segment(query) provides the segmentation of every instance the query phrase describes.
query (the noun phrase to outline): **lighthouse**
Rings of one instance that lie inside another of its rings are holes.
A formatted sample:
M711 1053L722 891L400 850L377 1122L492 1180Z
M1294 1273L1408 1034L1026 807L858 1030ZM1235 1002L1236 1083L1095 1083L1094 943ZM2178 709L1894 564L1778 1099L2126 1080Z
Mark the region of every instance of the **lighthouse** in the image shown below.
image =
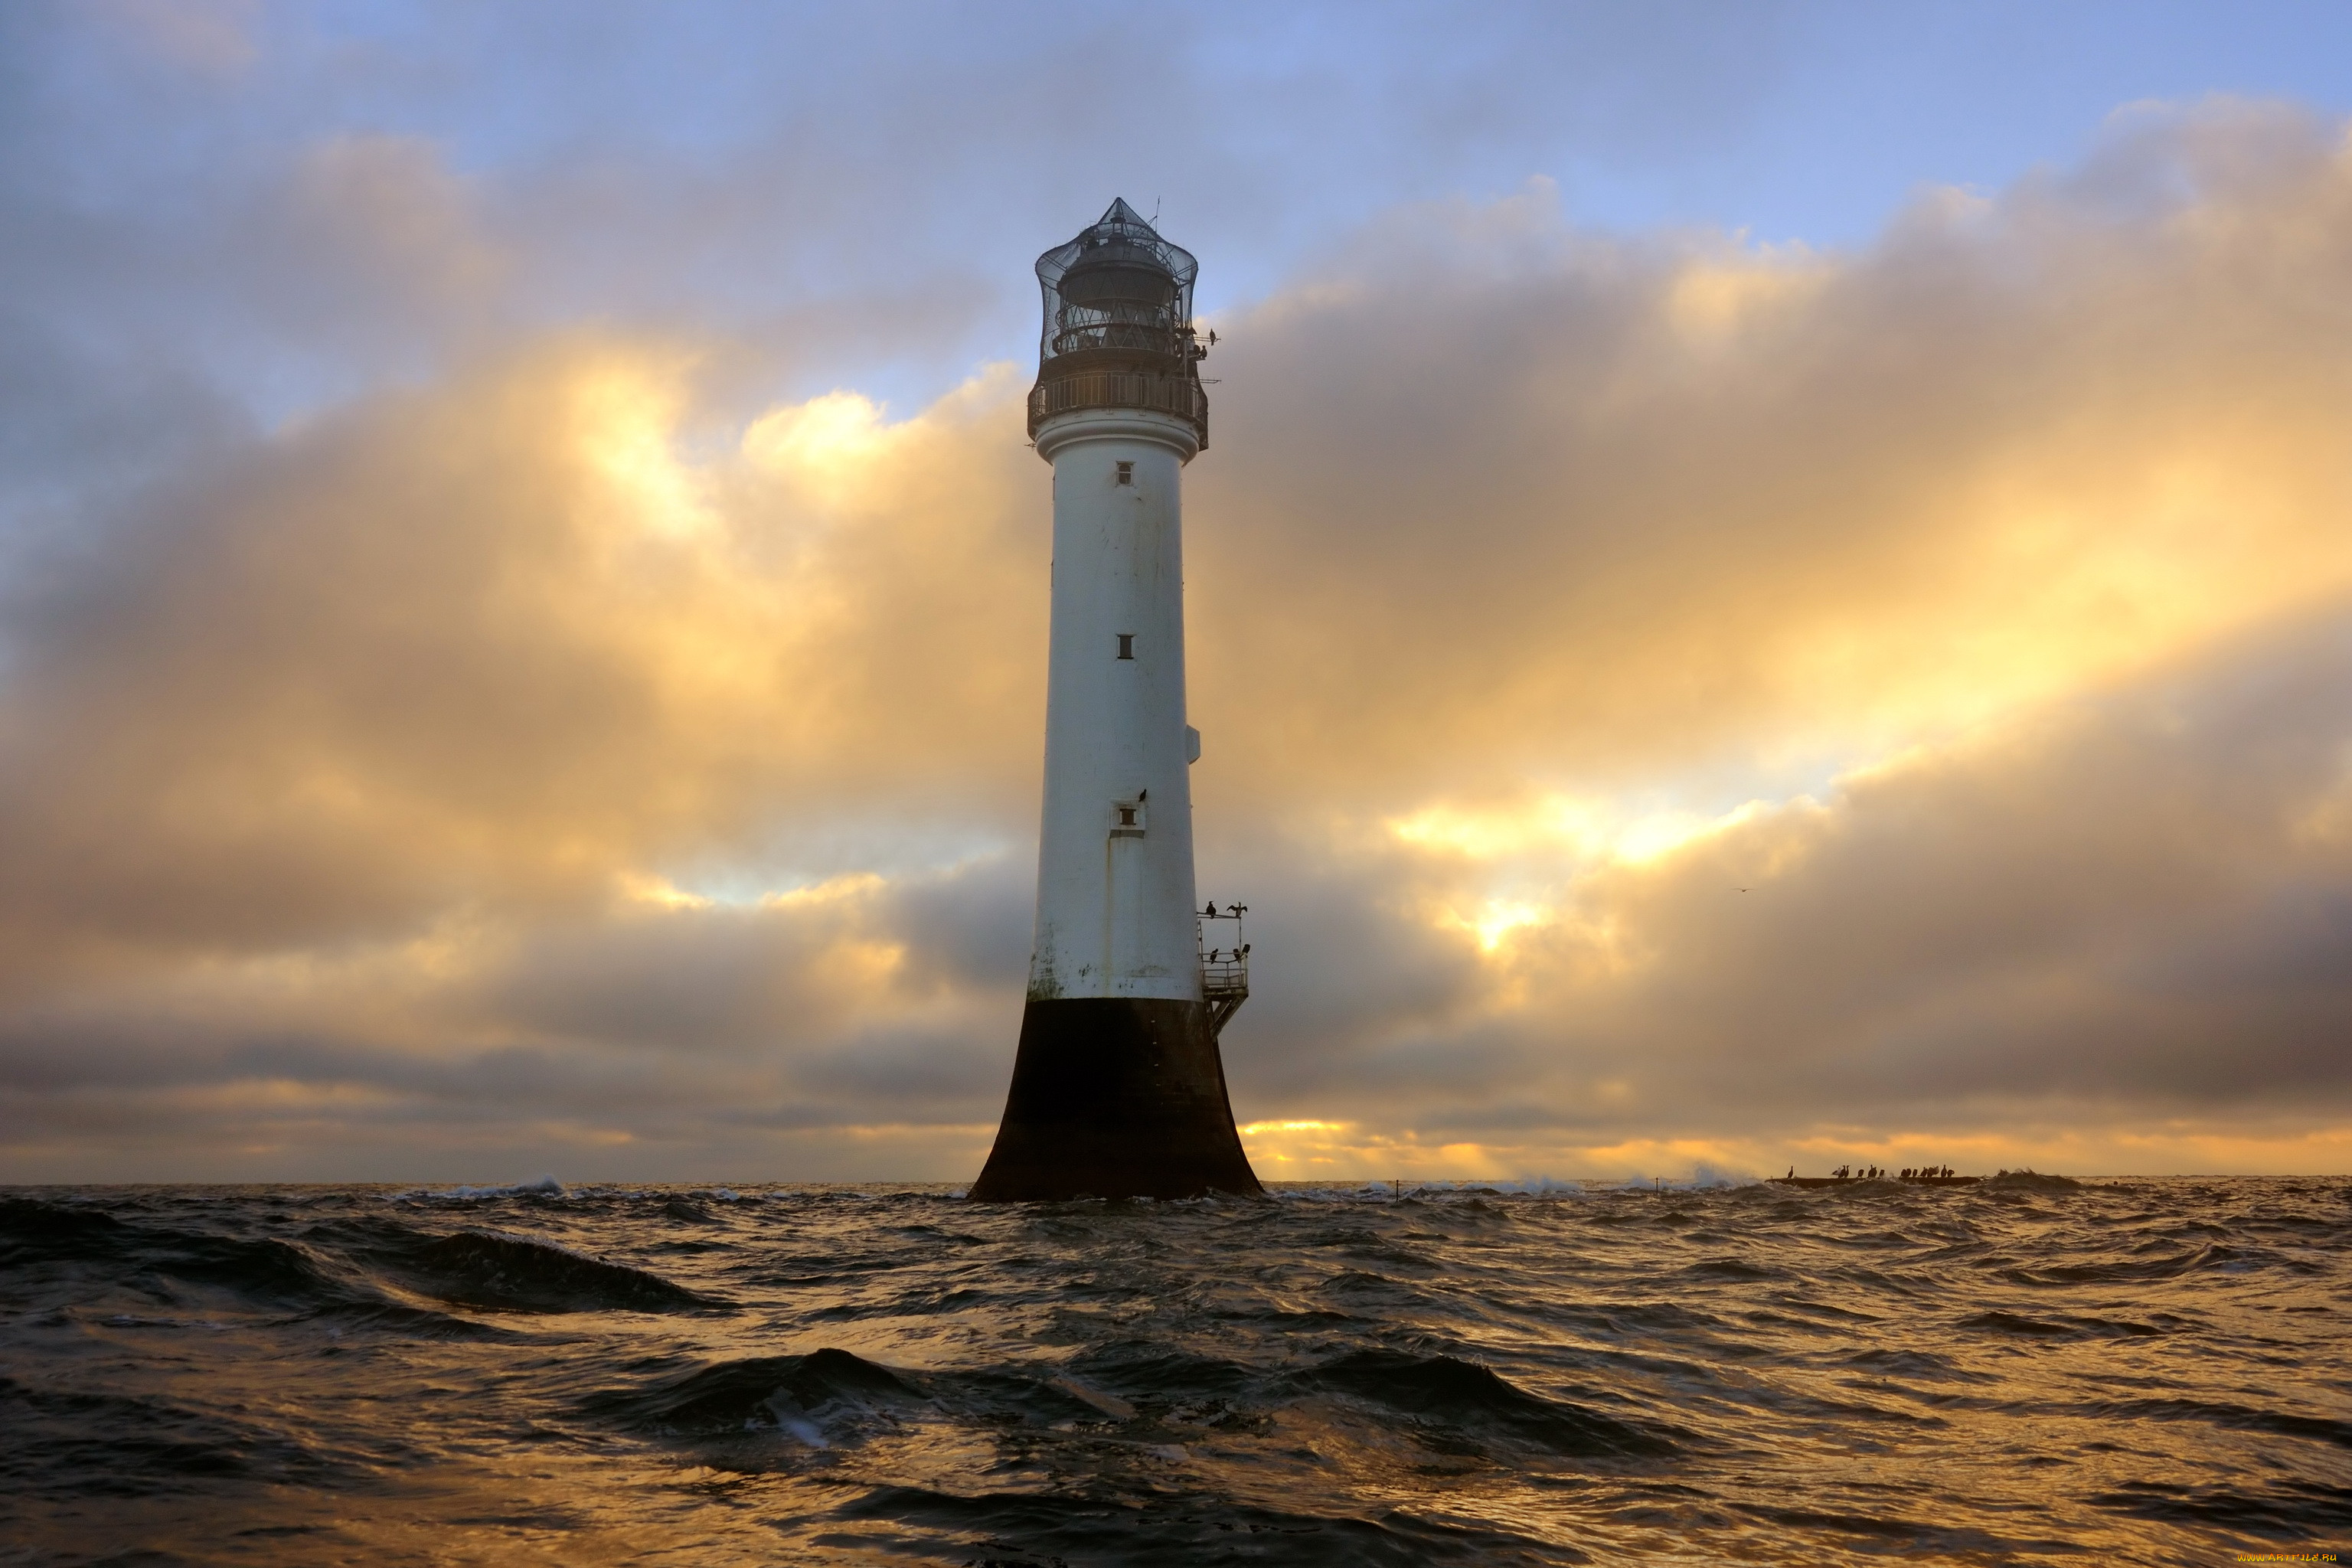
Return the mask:
M969 1195L980 1202L1260 1193L1239 1139L1225 1089L1218 1033L1248 992L1242 906L1202 903L1195 887L1188 769L1199 755L1199 734L1187 724L1182 597L1181 474L1207 443L1207 409L1191 310L1196 261L1120 199L1098 221L1036 262L1045 304L1038 380L1028 399L1028 434L1053 470L1053 552L1045 785L1034 937L1026 1001L1011 1088L993 1150Z

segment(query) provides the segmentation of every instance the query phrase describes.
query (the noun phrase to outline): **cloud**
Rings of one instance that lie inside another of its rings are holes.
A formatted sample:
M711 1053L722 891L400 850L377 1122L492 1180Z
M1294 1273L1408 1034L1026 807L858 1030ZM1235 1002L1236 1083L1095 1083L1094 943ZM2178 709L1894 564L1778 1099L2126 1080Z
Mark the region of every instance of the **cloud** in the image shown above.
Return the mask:
M1518 1098L1554 1106L1563 1129L1630 1131L1670 1115L1680 1131L1733 1135L1760 1119L1785 1123L1818 1114L1962 1128L2063 1101L2084 1116L2264 1114L2341 1102L2346 1078L2335 1042L2352 1014L2341 958L2352 928L2352 861L2335 825L2347 789L2346 726L2336 715L2352 665L2352 618L2337 614L2180 675L1985 731L1843 778L1827 798L1748 811L1651 860L1553 861L1555 905L1494 945L1485 1018L1514 1045L1476 1079L1457 1061L1422 1089L1469 1100ZM1432 898L1472 896L1496 857L1427 857L1417 868ZM1606 1097L1579 1091L1605 1078L1619 1087Z
M1717 238L1607 242L1563 228L1540 189L1490 209L1452 205L1402 214L1308 289L1224 327L1222 444L1194 485L1206 692L1248 687L1224 737L1257 768L1344 754L1375 792L1538 775L1602 777L1785 752L1848 758L2151 668L2186 647L2336 600L2352 568L2332 539L2349 496L2332 439L2346 391L2340 317L2326 301L2343 278L2346 187L2339 145L2318 127L2260 110L2221 109L2141 130L2073 182L2035 181L1987 207L1927 197L1874 250L1842 258L1749 255ZM1738 324L1685 325L1694 279L1723 299L1743 279ZM2187 189L2117 211L2127 169Z
M2123 118L2087 163L1988 197L1927 192L1870 247L1822 253L1700 232L1601 237L1563 221L1551 191L1406 206L1345 237L1261 303L1221 316L1211 447L1187 478L1202 888L1252 903L1259 990L1227 1037L1235 1102L1270 1170L1331 1175L1570 1173L1877 1156L2285 1164L2339 1157L2352 1105L2336 1043L2352 1022L2352 557L2343 550L2352 168L2339 131L2271 106L2224 103ZM791 354L667 321L558 325L499 312L536 266L429 145L396 138L325 142L255 201L289 217L293 272L363 279L381 312L443 343L408 376L274 425L225 415L182 358L119 374L51 337L89 393L89 451L147 454L124 475L88 455L13 531L0 651L0 1172L39 1176L968 1175L998 1110L1024 980L1044 688L1047 474L1019 437L1024 367L995 364L909 416L854 384L780 397L747 394Z
M260 7L250 0L106 0L96 9L108 25L163 60L194 71L210 74L233 74L253 64L258 52L254 37Z

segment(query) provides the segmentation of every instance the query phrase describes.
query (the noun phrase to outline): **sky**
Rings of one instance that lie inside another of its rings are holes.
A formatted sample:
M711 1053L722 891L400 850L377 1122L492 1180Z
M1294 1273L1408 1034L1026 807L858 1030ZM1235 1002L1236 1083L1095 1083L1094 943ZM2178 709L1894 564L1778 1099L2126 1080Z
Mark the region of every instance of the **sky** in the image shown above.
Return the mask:
M1930 1163L2098 1173L2345 1172L2352 1141L2352 14L2334 5L735 5L80 2L0 6L0 1181L968 1180L986 1152L1008 1079L1027 968L1043 739L1049 482L1022 428L1037 336L1032 261L1124 195L1201 258L1213 443L1185 476L1196 832L1203 895L1250 904L1254 995L1223 1037L1234 1104L1260 1174L1284 1180L1608 1178Z

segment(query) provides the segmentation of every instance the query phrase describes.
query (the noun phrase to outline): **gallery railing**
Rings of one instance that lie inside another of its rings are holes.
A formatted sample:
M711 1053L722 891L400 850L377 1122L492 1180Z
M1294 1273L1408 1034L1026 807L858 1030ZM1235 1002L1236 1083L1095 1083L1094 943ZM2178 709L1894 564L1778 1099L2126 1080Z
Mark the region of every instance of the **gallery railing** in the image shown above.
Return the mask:
M1196 376L1183 373L1106 369L1049 375L1032 387L1028 403L1028 431L1033 439L1043 422L1058 415L1090 408L1134 408L1171 415L1191 423L1203 449L1207 444L1207 397Z

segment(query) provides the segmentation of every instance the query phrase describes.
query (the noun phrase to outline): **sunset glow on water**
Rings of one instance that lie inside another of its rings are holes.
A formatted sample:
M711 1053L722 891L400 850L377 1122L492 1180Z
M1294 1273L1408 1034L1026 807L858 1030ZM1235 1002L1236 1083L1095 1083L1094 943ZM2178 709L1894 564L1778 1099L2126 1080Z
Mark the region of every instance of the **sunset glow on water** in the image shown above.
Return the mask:
M2336 1539L2346 1517L2347 1193L2342 1184L2235 1178L2094 1184L2013 1177L1973 1189L1612 1189L1557 1183L1542 1193L1283 1187L1270 1203L975 1206L940 1188L114 1189L0 1198L0 1333L9 1542L38 1562L423 1563L972 1563L1565 1564L1615 1558L1802 1564L2200 1562Z

